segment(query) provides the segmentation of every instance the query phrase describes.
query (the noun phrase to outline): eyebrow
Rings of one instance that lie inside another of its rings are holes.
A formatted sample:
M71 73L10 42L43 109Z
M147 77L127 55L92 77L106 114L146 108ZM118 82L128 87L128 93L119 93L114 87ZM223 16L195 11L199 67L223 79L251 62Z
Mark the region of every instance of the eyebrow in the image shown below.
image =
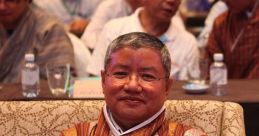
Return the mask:
M145 71L149 71L157 73L159 73L159 71L153 67L151 66L146 66L139 69L139 70L143 72ZM118 69L118 68L121 69L129 70L130 68L130 66L123 64L116 64L115 66L111 68L111 70Z
M111 67L111 70L113 70L117 68L124 69L129 69L129 66L127 65L121 64L118 64L114 65L114 67Z
M144 67L139 70L144 71L151 71L157 73L158 73L158 69L157 71L154 67Z

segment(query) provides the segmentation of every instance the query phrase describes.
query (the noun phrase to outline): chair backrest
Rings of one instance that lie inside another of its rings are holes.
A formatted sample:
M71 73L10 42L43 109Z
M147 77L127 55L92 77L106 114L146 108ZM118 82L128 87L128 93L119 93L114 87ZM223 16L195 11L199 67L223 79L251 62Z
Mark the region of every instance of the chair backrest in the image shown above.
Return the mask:
M75 123L86 121L96 121L103 105L105 101L89 100L67 100L63 101L59 100L57 101L0 101L0 136L6 136L17 135L21 136L26 135L53 136L59 135L61 131L72 126ZM236 103L212 101L178 100L169 100L165 103L167 110L167 117L172 121L179 121L195 127L204 131L210 136L230 136L232 135L245 136L243 113L242 107Z
M192 126L205 132L210 136L245 136L243 109L239 104L230 102L211 101L205 100L171 100L166 102L167 118L168 118L172 121L180 122Z

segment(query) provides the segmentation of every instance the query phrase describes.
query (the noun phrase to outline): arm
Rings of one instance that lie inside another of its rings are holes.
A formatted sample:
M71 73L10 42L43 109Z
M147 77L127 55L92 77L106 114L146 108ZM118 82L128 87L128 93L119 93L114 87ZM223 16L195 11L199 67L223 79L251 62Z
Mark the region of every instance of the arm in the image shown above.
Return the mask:
M39 43L37 47L36 45L36 60L38 64L41 68L40 71L41 77L47 78L46 77L46 71L45 67L48 62L64 63L69 63L71 66L72 70L74 70L74 57L73 48L71 42L64 29L58 24L53 23L53 25L49 26L43 26L41 27L41 31L39 36L39 40L40 44Z
M112 19L126 15L126 14L122 12L119 6L121 6L119 1L115 0L106 0L102 2L101 2L99 6L97 8L89 24L86 28L81 38L85 45L89 48L94 49L96 46L97 41L99 36L102 31L105 24ZM111 10L112 9L114 10Z
M228 9L225 3L221 1L218 1L211 9L205 21L205 26L202 31L198 37L199 42L199 46L204 47L206 44L208 40L209 36L210 33L213 26L215 20L219 15L228 10Z
M220 35L221 34L220 27L219 28L217 22L215 22L212 30L209 37L207 44L205 48L205 58L207 58L209 62L209 66L213 61L213 54L216 53L223 52L223 49L221 48L222 42L221 44L222 40Z
M87 72L92 75L100 75L100 71L104 68L104 60L107 48L108 48L108 45L111 41L108 37L107 35L109 35L108 31L105 27L103 31L102 31L93 53L91 57L91 59L89 64L87 68Z

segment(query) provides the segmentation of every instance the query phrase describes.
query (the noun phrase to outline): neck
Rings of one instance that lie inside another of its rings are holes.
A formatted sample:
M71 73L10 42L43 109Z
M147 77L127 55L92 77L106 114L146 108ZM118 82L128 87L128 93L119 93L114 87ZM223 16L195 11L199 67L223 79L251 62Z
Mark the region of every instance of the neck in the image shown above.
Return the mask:
M137 125L138 124L140 124L135 122L136 121L130 121L124 122L120 120L119 121L117 117L113 115L114 119L113 117L114 120L120 127L123 131L129 130L131 128Z
M139 18L142 26L146 32L154 36L158 37L165 33L169 27L171 22L170 20L168 21L162 21L159 19L155 17L150 14L149 13L147 10L143 9L140 13Z

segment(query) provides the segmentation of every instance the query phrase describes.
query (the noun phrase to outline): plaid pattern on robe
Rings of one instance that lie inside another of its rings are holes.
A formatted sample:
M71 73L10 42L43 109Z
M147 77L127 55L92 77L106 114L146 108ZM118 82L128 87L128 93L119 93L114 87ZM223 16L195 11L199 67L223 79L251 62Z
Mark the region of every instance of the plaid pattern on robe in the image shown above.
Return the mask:
M239 15L235 15L229 11L224 13L215 20L214 26L209 38L208 43L206 47L207 56L212 63L214 53L224 53L224 60L227 66L228 72L228 77L231 79L250 79L259 78L259 7L257 7L256 11L252 17L249 19L245 13ZM244 31L237 43L233 51L230 50L234 44L235 40L244 28L243 32Z
M165 112L164 112L160 115L153 121L149 124L128 134L125 135L128 136L207 136L206 134L198 130L182 124L174 122L169 122L165 117ZM73 127L66 130L61 133L61 136L114 136L111 131L110 132L109 125L106 123L105 118L103 112L102 112L99 118L98 122L85 123L87 122L77 124Z
M6 82L11 83L20 82L21 78L21 69L24 64L24 57L26 53L34 53L36 62L40 68L40 74L41 78L46 78L46 72L45 67L48 62L70 63L73 69L74 65L74 56L72 44L63 27L63 26L58 23L56 19L50 17L38 9L30 7L28 11L24 15L19 24L10 37L8 36L6 31L0 22L0 82Z

